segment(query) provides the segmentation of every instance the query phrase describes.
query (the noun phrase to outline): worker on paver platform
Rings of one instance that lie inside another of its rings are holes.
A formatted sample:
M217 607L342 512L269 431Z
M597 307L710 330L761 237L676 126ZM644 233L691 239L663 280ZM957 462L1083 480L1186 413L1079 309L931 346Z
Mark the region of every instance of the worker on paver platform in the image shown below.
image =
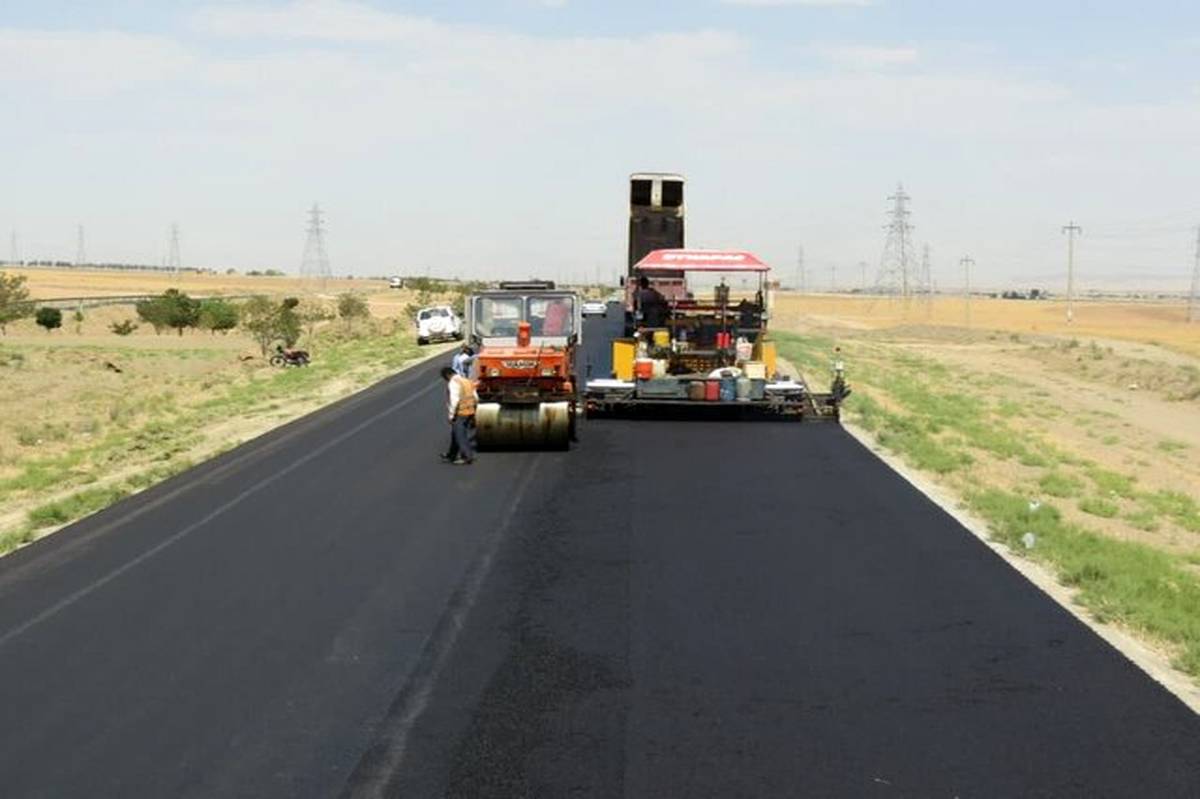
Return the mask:
M639 278L639 288L636 294L636 308L642 315L642 326L653 328L661 327L666 324L667 312L667 304L665 298L657 290L650 286L649 280L645 275Z
M442 460L458 465L468 465L474 462L475 454L475 418L477 403L475 387L471 380L458 374L450 367L444 367L440 372L447 385L447 413L451 428L451 437L448 451L441 455Z

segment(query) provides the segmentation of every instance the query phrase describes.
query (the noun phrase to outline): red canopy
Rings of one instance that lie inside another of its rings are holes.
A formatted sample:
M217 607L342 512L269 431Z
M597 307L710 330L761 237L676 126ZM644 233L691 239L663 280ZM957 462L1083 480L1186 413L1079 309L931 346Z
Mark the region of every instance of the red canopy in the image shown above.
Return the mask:
M637 271L657 271L668 270L722 272L769 272L769 267L754 255L744 251L687 249L659 249L649 253L634 266Z

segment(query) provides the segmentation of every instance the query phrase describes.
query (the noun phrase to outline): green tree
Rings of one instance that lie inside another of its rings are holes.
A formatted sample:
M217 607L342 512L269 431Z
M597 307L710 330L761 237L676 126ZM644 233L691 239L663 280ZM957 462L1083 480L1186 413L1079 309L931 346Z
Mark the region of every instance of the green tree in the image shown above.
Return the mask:
M185 328L195 327L198 322L200 307L200 302L190 297L186 294L176 289L168 289L160 299L164 307L164 318L167 326L176 329L181 337Z
M29 300L29 292L25 287L26 277L18 275L9 275L0 271L0 333L6 334L7 324L29 316L33 313L33 305Z
M240 313L242 326L260 346L261 353L265 357L271 344L280 338L278 328L278 314L279 306L263 295L254 295L241 306Z
M62 313L60 309L49 307L43 307L38 309L35 316L35 320L38 325L43 327L48 333L54 329L60 328L62 324Z
M81 327L84 320L84 315L81 309L77 309L72 316L72 319L75 325L75 331L77 335L81 335Z
M320 303L306 301L299 309L298 314L305 331L309 348L313 348L316 327L322 322L332 320L335 316L331 309Z
M238 307L223 298L204 299L200 303L197 321L198 326L213 333L219 332L226 333L237 326L239 319Z
M285 346L289 348L293 347L300 338L301 330L301 321L296 309L299 305L299 300L294 297L288 297L283 300L278 312L278 333Z
M365 299L356 294L347 292L338 296L337 307L339 316L351 326L356 319L366 318L369 314L369 308Z
M110 324L110 330L115 334L122 336L128 336L140 326L131 319L127 319L120 322L114 322Z
M161 296L150 299L140 301L135 304L135 311L140 319L154 328L156 334L161 334L162 330L170 326L167 321L167 307Z

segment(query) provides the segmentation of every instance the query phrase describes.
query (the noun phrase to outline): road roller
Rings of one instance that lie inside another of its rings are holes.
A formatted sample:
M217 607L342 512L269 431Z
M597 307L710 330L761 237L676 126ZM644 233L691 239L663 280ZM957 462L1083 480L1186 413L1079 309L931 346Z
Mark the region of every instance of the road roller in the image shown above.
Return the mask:
M577 405L576 352L582 332L581 301L573 291L557 290L551 281L501 282L499 288L476 293L467 299L467 322L470 338L477 348L477 438L480 449L568 449L575 437Z

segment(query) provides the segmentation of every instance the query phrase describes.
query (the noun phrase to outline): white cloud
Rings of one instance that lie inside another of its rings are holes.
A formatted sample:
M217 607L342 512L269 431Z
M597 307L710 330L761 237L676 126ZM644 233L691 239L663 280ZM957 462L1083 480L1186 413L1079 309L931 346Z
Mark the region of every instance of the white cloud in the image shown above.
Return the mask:
M864 7L876 4L876 0L720 0L723 4L756 7L772 7L795 6L818 7Z
M920 53L915 47L889 47L850 45L824 45L815 47L816 52L835 65L851 69L870 70L908 65L917 62Z
M35 85L57 91L99 93L172 81L192 64L192 58L181 44L167 37L124 33L116 31L74 32L9 29L0 29L0 83Z

